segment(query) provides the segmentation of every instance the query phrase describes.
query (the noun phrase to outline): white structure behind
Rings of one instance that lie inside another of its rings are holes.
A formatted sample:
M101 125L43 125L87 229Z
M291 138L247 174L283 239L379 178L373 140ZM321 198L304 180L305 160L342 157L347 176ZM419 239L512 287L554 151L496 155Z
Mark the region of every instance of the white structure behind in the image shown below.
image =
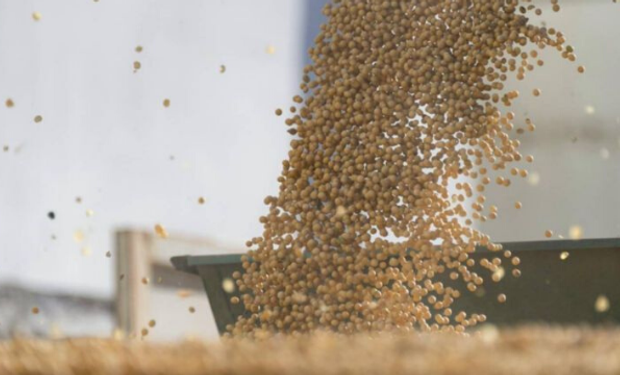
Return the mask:
M258 217L267 211L262 198L278 191L276 180L287 152L290 137L282 120L274 115L275 108L288 105L298 90L303 60L305 2L283 0L187 1L144 0L26 1L0 0L0 251L0 282L20 283L40 289L72 291L105 297L113 297L112 260L105 257L105 252L113 250L113 229L126 226L150 230L159 222L170 232L210 238L239 247L248 239L261 233ZM79 230L85 239L78 244L73 237ZM4 106L7 97L15 102L13 109ZM141 69L134 74L133 61L141 62ZM161 104L166 97L172 102L168 109ZM40 12L41 20L34 21L31 13ZM207 200L203 206L196 202L201 195ZM39 124L32 120L37 114L44 118ZM57 215L54 221L46 216L51 210ZM137 45L144 47L140 54L134 50Z
M531 117L536 125L536 131L521 136L523 155L532 154L535 158L534 164L522 163L520 167L528 167L530 174L539 174L539 183L533 187L526 179L511 176L513 183L509 188L500 188L495 185L487 192L487 207L496 203L500 209L499 218L480 227L497 241L543 240L546 228L567 239L571 226L580 227L585 238L620 237L620 112L620 72L618 65L620 58L620 22L620 4L605 0L583 1L560 1L562 9L559 13L554 13L547 2L542 2L543 14L539 19L563 32L570 45L574 46L578 59L575 64L563 59L556 50L545 50L541 57L545 65L528 74L525 80L511 82L522 94L511 109L517 114L516 126L524 126L525 117ZM540 88L543 94L537 98L532 95L533 88ZM576 69L580 64L586 67L586 74L579 74ZM524 207L517 211L513 204L520 200ZM532 64L536 64L536 59L530 59Z

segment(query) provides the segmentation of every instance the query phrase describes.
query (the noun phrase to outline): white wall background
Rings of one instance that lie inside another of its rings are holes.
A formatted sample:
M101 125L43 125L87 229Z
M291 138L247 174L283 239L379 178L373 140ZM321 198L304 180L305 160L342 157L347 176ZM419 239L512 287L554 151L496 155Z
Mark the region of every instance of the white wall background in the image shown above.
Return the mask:
M288 148L289 137L282 120L273 115L274 108L287 105L297 91L303 58L304 21L305 2L284 0L185 0L181 1L65 0L46 1L0 0L0 227L0 282L22 283L33 287L112 297L112 260L104 256L113 246L113 229L126 226L149 229L161 222L170 232L210 237L241 249L245 240L262 233L257 218L266 211L262 202L265 195L277 193L277 177ZM78 244L72 237L77 230L84 232L84 241ZM7 97L15 102L13 109L3 106ZM134 74L133 61L140 61L143 67ZM93 252L88 258L81 254L85 245ZM43 17L36 23L31 16L36 10ZM198 206L197 197L204 196L208 203ZM161 105L165 98L172 100L169 109ZM32 121L36 115L44 116L41 124ZM54 211L57 219L48 220L47 212ZM133 50L138 44L145 48L141 54ZM274 54L266 53L269 45L276 49ZM92 217L85 215L88 209L95 211ZM223 75L219 65L227 66Z
M487 205L499 203L500 219L481 225L482 229L498 241L543 240L545 229L551 229L556 234L568 238L570 226L582 227L583 238L620 237L620 8L620 3L604 0L583 1L579 0L559 1L562 8L559 13L552 12L548 1L543 1L543 16L534 18L534 22L546 21L548 27L555 27L564 33L570 45L574 46L578 58L575 64L561 58L556 50L546 49L542 55L545 65L528 74L525 80L511 82L522 93L512 109L518 116L515 125L524 126L524 119L530 116L538 129L521 137L523 155L533 154L535 158L533 165L521 164L541 176L538 185L531 186L526 179L514 178L510 188L493 188L487 195ZM537 99L531 94L534 88L542 88L542 95ZM577 65L584 65L587 69L585 75L577 72ZM524 203L521 211L513 208L516 201Z

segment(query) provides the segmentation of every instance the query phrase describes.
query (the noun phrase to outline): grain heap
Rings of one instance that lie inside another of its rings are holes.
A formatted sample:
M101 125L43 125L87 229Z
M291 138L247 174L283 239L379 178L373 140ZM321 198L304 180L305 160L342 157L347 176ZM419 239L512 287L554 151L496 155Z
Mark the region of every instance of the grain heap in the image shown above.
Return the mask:
M520 93L504 86L510 72L520 79L544 62L535 63L539 48L554 47L572 62L576 57L560 32L530 24L528 16L543 12L528 1L510 0L335 0L323 9L328 19L310 52L313 63L305 68L301 89L306 97L295 95L286 124L294 138L281 175L279 195L265 198L270 213L259 219L264 226L263 235L246 243L251 248L243 263L245 274L235 274L248 313L229 329L233 335L252 335L276 332L300 333L322 328L345 333L398 329L447 330L461 332L487 319L484 315L452 311L451 304L466 290L473 292L483 283L483 276L470 270L475 261L469 257L478 244L500 252L501 246L493 244L488 236L472 228L473 223L497 218L497 207L485 208L483 193L492 182L489 173L501 173L494 182L508 188L512 176L527 177L527 170L508 167L522 160L515 134L523 134L524 129L513 132L514 113L500 111L499 104L508 108ZM503 262L499 255L480 263L493 274ZM519 265L519 260L506 250L504 263ZM534 130L534 124L527 118L527 129ZM514 267L511 274L517 278L521 272Z
M136 341L123 341L96 339L73 339L49 341L14 340L0 343L0 373L9 375L53 375L164 374L168 375L305 374L394 374L459 374L528 374L564 374L597 375L616 374L620 373L620 333L618 329L548 328L529 328L505 331L489 331L482 335L467 338L449 334L422 334L380 335L374 338L367 335L311 335L300 338L286 337L263 341L235 340L207 345L199 342L186 342L179 344L155 344Z

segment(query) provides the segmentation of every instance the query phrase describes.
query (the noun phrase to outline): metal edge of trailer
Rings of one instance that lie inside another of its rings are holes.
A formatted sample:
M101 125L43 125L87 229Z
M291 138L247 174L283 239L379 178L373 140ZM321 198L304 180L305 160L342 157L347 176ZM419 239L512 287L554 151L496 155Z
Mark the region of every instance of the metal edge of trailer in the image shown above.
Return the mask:
M178 271L195 274L199 274L197 267L211 265L218 265L237 264L241 263L241 257L245 254L224 254L220 255L212 255L190 256L176 256L171 258L171 262Z
M201 278L218 331L220 335L225 333L228 325L232 324L236 321L237 317L246 314L242 304L232 304L230 300L232 296L239 296L239 291L235 288L234 292L227 292L223 289L222 284L224 280L231 277L232 273L236 270L241 270L241 258L243 254L226 254L222 255L190 256L177 256L170 259L175 269L179 271L196 275Z
M579 239L575 240L571 239L555 240L530 241L516 242L502 242L500 243L505 250L518 251L551 251L564 250L566 251L584 249L601 249L620 248L620 238L602 238L598 239ZM488 251L485 247L478 247L477 250L484 252Z
M521 242L504 242L500 243L504 250L519 251L551 251L564 250L566 251L584 249L599 249L620 248L620 238L603 238L601 239L558 240L529 241ZM173 265L179 271L195 274L198 274L197 266L214 265L237 264L241 262L241 257L245 254L223 254L221 255L179 256L170 258ZM476 248L476 252L490 252L486 247L480 246Z
M504 250L509 250L524 257L539 257L536 252L547 262L557 257L559 252L571 251L570 259L581 259L587 264L573 264L572 267L590 267L595 264L606 269L602 277L606 280L591 280L587 282L579 281L582 285L572 285L576 288L585 288L588 294L601 291L592 286L593 282L602 288L612 288L606 292L613 294L615 299L620 300L620 289L607 284L620 285L620 251L617 256L614 250L620 250L620 238L604 238L605 239L557 240L501 243ZM226 278L230 278L234 271L243 271L241 264L242 254L224 254L222 255L185 256L172 257L171 262L177 270L197 275L201 278L220 334L226 333L226 326L235 322L238 316L246 315L242 304L232 305L229 298L239 296L239 292L225 293L221 284ZM518 294L531 293L537 294L551 283L568 283L571 278L586 277L593 269L584 270L576 269L581 276L572 273L568 279L565 271L554 280L552 276L539 274L532 280L509 280L505 287ZM606 316L591 315L583 306L585 296L580 296L577 291L563 289L567 312L578 299L581 307L579 319L602 322L620 322L620 310L616 309ZM492 307L506 315L503 322L518 320L518 314L531 315L527 308L517 305L507 309L511 303L507 303L500 307ZM489 298L475 302L473 297L466 300L467 308L475 306L489 307L493 302ZM539 300L538 311L545 313L553 307L547 304L552 295L547 293L544 300ZM493 295L503 291L496 282L487 286L487 293ZM554 315L550 310L547 315L549 321L560 318L559 323L571 314L562 313L567 316ZM473 256L480 257L493 252L479 246ZM596 251L597 259L591 259L586 253L588 251ZM530 303L529 298L522 301L525 305ZM563 265L571 268L570 262ZM518 298L511 298L515 304ZM548 272L540 267L539 271ZM557 274L557 267L550 263L554 267ZM502 324L501 316L498 323ZM591 312L595 310L590 306Z

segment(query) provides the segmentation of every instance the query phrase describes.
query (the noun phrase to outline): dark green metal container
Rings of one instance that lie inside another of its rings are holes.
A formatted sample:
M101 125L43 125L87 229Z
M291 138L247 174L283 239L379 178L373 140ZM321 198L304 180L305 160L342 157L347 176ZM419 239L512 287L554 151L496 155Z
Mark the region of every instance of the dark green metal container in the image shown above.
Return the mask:
M513 268L499 252L490 255L502 257L506 277L497 284L486 276L484 286L474 293L467 292L461 281L462 296L453 304L453 310L486 314L490 323L501 325L509 325L529 323L574 324L586 323L591 324L620 324L620 239L588 239L584 240L567 240L503 243L504 250L509 250L522 261L518 267L522 272L522 277L514 278L511 273ZM226 325L233 323L244 311L242 304L232 305L229 300L238 292L227 293L222 286L225 279L231 278L234 271L243 271L240 260L241 254L236 255L186 256L172 258L173 265L178 270L195 274L202 278L219 333L225 332ZM611 307L605 311L597 311L594 304L599 297L608 299ZM477 260L490 253L482 247L471 256ZM501 304L496 301L499 293L507 294L507 301ZM475 265L474 270L483 275L489 275L489 271ZM561 259L562 252L568 252L568 258Z

